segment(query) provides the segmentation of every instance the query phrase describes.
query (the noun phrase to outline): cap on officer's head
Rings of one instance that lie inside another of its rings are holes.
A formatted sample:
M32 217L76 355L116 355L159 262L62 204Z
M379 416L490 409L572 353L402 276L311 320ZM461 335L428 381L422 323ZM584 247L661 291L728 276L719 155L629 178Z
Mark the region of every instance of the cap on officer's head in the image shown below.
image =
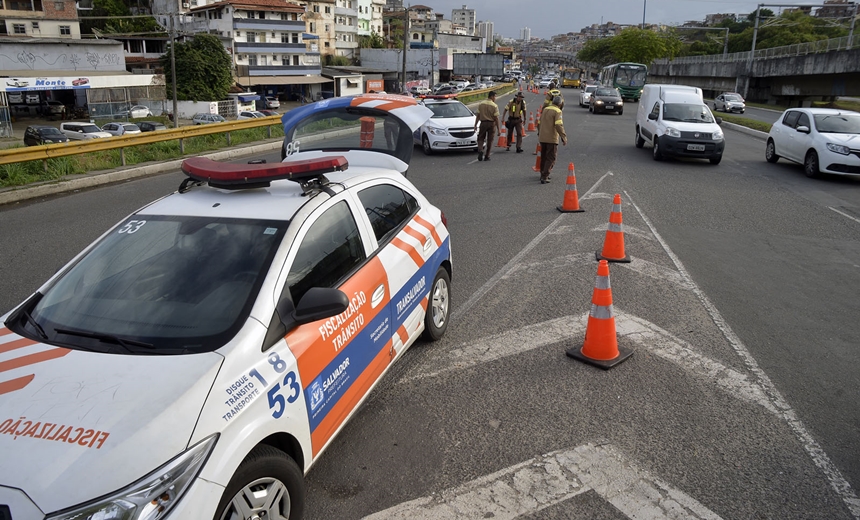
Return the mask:
M550 90L550 94L555 97L556 96L560 96L560 91L556 89Z
M516 96L515 97L519 98L523 98L524 96L522 92L518 92Z
M552 101L553 105L558 106L560 106L562 102L562 97L557 95L553 97Z

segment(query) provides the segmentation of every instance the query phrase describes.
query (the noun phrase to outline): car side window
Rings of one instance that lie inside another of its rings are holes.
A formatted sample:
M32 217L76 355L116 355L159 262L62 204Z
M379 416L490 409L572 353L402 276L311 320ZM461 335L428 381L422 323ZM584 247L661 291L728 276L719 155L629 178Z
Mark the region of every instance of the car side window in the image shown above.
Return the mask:
M413 196L394 186L384 184L361 190L357 195L364 206L378 243L382 245L392 238L402 226L417 211L419 206L417 201Z
M795 127L806 126L807 128L811 128L810 120L807 114L803 113L800 113L800 115L795 126Z
M287 278L287 284L294 302L298 303L307 291L314 287L332 288L337 286L356 268L366 259L365 250L354 218L346 201L335 204L313 222L299 247Z
M783 121L783 125L793 128L795 127L800 114L800 112L796 111L790 111L785 114Z
M652 109L651 114L654 114L655 116L659 116L659 103L655 103L654 107Z

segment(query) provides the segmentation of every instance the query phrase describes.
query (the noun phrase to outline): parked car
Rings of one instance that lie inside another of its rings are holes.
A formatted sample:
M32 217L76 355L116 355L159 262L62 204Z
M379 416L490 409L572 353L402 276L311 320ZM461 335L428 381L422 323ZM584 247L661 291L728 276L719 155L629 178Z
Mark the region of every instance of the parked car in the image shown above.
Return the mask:
M264 109L257 111L268 117L271 116L277 116L282 115L276 111Z
M413 142L422 146L422 150L427 156L435 152L455 150L467 150L472 151L477 149L477 133L475 129L475 114L461 102L455 99L439 99L427 98L420 102L434 113L420 128L413 133Z
M24 103L24 97L23 93L19 92L9 92L7 93L9 104L19 104Z
M199 157L184 160L182 171L195 182L182 182L180 189L141 208L114 225L13 310L2 317L4 353L19 348L4 358L0 415L5 435L0 435L2 505L0 518L21 520L47 517L57 519L297 519L303 516L307 494L304 476L340 440L356 433L347 423L385 379L419 340L440 340L449 326L452 264L451 241L445 215L404 176L412 153L411 133L431 114L426 108L393 97L388 104L367 96L340 97L292 110L284 124L285 142L293 153L284 162L243 166ZM339 123L356 120L355 106L379 120L393 118L405 137L394 151L362 147L358 131L348 138ZM61 465L62 478L51 477L52 460ZM323 138L315 142L302 139L312 131ZM401 400L391 405L406 410L413 404ZM47 429L58 437L49 443Z
M41 100L40 94L36 93L26 93L25 96L25 100L26 104L39 104Z
M163 123L155 121L141 121L136 123L136 124L142 132L146 132L162 130L168 129Z
M451 85L448 83L436 83L431 89L433 94L437 94L438 90L442 88L448 87Z
M860 113L845 110L818 108L787 109L771 127L766 144L765 157L768 162L776 163L781 157L804 165L804 173L809 177L817 177L821 172L840 175L860 175Z
M598 87L598 85L587 85L581 92L579 96L579 107L589 107L592 94Z
M117 117L133 119L139 118L152 117L153 115L149 108L145 106L140 105L136 105L129 108L120 111L116 113Z
M538 83L538 87L541 88L549 88L549 87L551 83L551 79L547 78L542 78Z
M26 128L23 140L25 145L29 146L33 146L56 143L64 143L69 142L69 138L55 127L47 125L31 125Z
M280 107L280 103L278 99L274 97L268 96L266 97L265 98L265 108L270 109L276 109Z
M456 79L449 82L452 85L457 87L461 90L472 84L469 81L460 79Z
M237 120L253 119L266 117L265 114L258 111L244 111L239 113Z
M219 123L228 121L222 116L218 114L214 114L198 113L193 116L192 120L193 124L198 125L204 124Z
M743 98L739 93L727 92L717 96L714 101L714 111L721 110L726 112L741 113L745 113L745 103Z
M141 130L137 124L125 122L118 122L114 123L108 123L102 126L102 130L109 133L114 136L120 136L128 134L140 134Z
M46 100L41 103L39 109L42 115L49 116L62 116L65 112L66 108L64 104L58 101L54 100Z
M611 87L599 87L592 93L589 105L589 109L592 113L609 112L613 112L621 115L623 112L623 100L618 90Z
M111 137L112 134L103 131L94 124L81 122L64 122L60 124L60 131L64 134L71 140L82 140Z
M428 87L420 86L411 86L410 89L410 94L414 96L427 95L431 94L432 90Z
M459 93L460 89L452 84L448 86L442 87L435 91L433 95L455 95Z

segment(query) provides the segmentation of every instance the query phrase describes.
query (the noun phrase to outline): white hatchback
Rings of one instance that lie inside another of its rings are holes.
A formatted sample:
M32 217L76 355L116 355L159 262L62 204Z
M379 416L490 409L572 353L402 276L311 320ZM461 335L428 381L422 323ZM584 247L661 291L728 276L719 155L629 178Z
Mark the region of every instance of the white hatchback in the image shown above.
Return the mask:
M464 150L473 151L477 149L477 133L475 129L476 115L461 102L455 99L442 96L439 100L431 97L426 98L421 102L434 113L432 117L413 133L413 139L414 143L422 146L423 152L427 155L442 151Z
M580 92L579 106L588 108L590 105L592 94L598 87L600 85L588 85Z
M237 165L196 158L184 160L182 169L188 176L175 192L136 211L112 227L8 315L0 328L0 395L0 451L4 470L0 474L0 517L21 520L123 519L301 519L305 500L304 476L383 376L418 338L438 339L447 331L452 263L450 240L444 215L403 176L412 153L411 132L431 114L410 97L377 95L336 98L294 109L284 116L286 159L282 163ZM390 150L381 132L390 117L399 138Z
M804 173L809 177L817 177L821 172L840 175L860 175L860 117L860 113L845 110L818 108L798 108L786 110L772 126L766 144L765 157L768 162L775 163L781 157L804 165Z
M117 123L108 123L102 126L102 131L109 133L114 136L118 136L130 134L140 134L141 130L136 124L119 122Z

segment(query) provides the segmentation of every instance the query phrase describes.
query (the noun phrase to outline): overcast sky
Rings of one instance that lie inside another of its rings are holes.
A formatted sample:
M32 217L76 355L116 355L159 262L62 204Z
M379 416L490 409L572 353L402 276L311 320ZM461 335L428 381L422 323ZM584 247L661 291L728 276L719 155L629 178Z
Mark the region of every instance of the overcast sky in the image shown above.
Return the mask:
M478 21L493 21L495 33L511 38L518 38L521 27L530 27L532 37L548 38L554 35L569 32L578 32L584 27L611 21L618 24L642 24L644 6L646 23L658 23L677 24L692 20L703 21L707 14L718 13L740 13L747 14L754 11L759 2L739 0L469 0L436 0L414 1L404 0L405 5L426 5L450 20L452 9L460 9L464 4L470 9L475 9ZM789 0L785 4L799 4L804 2ZM805 3L824 3L817 1Z

